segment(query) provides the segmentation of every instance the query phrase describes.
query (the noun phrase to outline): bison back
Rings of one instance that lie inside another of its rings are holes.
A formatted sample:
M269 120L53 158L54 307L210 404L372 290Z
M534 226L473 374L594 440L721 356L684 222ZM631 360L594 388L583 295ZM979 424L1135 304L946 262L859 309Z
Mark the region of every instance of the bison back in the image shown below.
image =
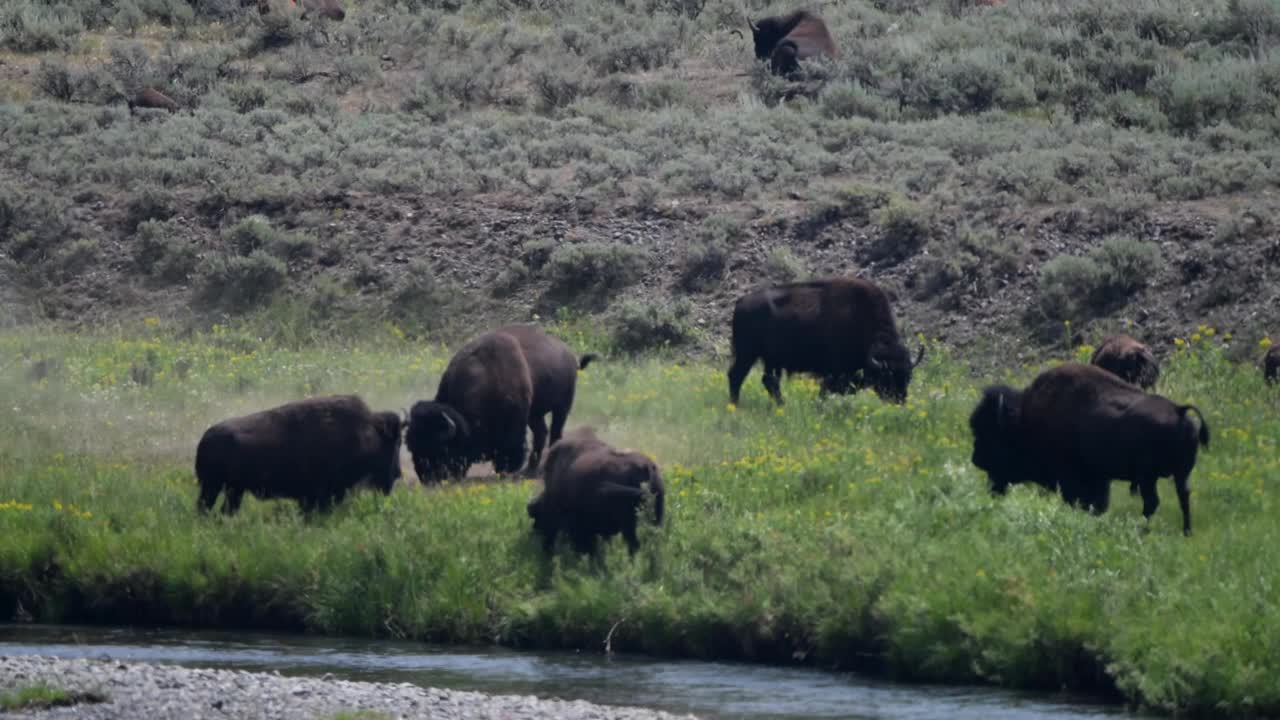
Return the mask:
M488 332L472 340L454 355L441 379L435 400L453 406L469 423L474 442L496 441L518 433L522 439L532 403L533 389L529 368L519 344L511 335L498 332Z
M532 385L531 414L542 415L557 409L566 408L572 404L577 381L578 359L563 341L547 334L533 325L522 324L503 327L497 331L511 336L519 345L527 365Z

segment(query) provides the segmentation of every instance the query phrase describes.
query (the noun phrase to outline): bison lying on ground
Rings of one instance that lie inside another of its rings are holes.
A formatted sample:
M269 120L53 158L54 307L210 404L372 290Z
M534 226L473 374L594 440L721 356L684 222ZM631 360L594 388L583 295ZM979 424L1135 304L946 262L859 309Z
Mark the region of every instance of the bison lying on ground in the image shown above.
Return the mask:
M1143 515L1149 519L1159 505L1155 481L1162 476L1173 476L1183 518L1184 534L1191 533L1189 477L1195 465L1199 446L1209 446L1209 429L1198 409L1191 405L1177 405L1163 397L1146 393L1095 366L1068 363L1041 373L1023 392L1000 385L986 388L969 421L974 440L972 463L987 473L994 493L1003 494L1009 485L1030 480L1061 493L1065 501L1103 513L1109 506L1110 481L1116 479L1136 482L1143 496ZM1199 428L1186 414L1191 409L1200 417Z
M401 417L393 412L373 412L360 397L352 395L311 398L218 423L206 430L197 447L195 469L200 488L198 508L202 513L211 510L219 494L226 491L221 511L228 515L236 513L246 490L261 499L294 498L306 512L328 509L363 479L389 494L400 474Z
M749 293L738 300L733 312L731 344L734 360L728 372L730 401L737 404L742 383L758 359L764 359L763 384L776 402L782 403L780 379L784 371L810 373L821 378L823 392L854 392L869 385L882 398L898 403L905 402L912 372L925 353L922 346L914 363L901 341L885 293L869 281L855 278L835 278L780 285Z
M1274 383L1280 380L1280 344L1269 348L1260 361L1265 380L1269 383Z
M823 56L838 58L840 54L823 20L807 10L797 10L785 16L766 17L754 22L748 16L747 23L753 35L755 57L760 60L768 59L772 73L780 75L789 75L799 70L799 61L814 59Z
M1149 347L1127 335L1121 334L1106 338L1092 356L1091 364L1109 371L1128 382L1148 390L1154 387L1159 377L1159 366Z
M578 553L594 551L596 539L621 533L631 553L638 549L637 512L643 508L647 494L653 495L655 524L661 525L664 515L664 485L658 468L650 458L639 452L616 449L599 439L591 428L584 427L573 430L552 446L548 452L543 492L528 502L527 512L534 521L534 530L542 535L544 550L548 553L553 551L558 532L565 531Z

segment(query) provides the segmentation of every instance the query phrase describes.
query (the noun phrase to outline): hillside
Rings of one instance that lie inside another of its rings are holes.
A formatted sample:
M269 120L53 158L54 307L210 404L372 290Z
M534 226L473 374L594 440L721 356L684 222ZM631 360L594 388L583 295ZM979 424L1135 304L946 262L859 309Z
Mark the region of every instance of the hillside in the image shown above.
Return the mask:
M732 298L756 284L813 274L862 273L892 290L903 329L978 350L997 345L1022 358L1124 326L1163 351L1204 323L1237 336L1241 358L1274 326L1280 241L1274 214L1280 177L1280 7L1270 0L1105 2L1014 0L993 7L960 0L871 0L821 6L843 56L808 68L802 82L785 83L755 64L740 4L714 0L348 0L345 22L304 19L281 7L265 16L235 0L14 0L0 15L0 324L54 321L97 326L153 315L192 328L240 319L285 342L359 334L388 321L416 338L447 339L497 320L566 315L604 321L622 351L665 344L723 351ZM181 107L177 114L125 106L145 86L164 92ZM752 3L753 16L791 9Z

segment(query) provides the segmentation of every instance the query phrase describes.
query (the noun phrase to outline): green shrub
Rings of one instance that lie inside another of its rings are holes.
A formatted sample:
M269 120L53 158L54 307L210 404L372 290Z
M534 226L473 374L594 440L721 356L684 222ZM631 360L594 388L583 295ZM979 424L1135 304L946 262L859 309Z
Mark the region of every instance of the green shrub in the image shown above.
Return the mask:
M83 30L84 26L80 14L72 7L59 3L48 3L35 0L12 0L0 6L0 45L19 52L44 52L66 47L70 38Z
M65 102L70 102L75 94L75 82L71 72L66 64L57 60L42 59L37 71L36 86L45 94L53 99Z
M892 263L901 261L919 252L932 234L930 214L918 205L905 199L895 199L872 215L881 232L863 252L864 259L871 262L887 261Z
M419 259L409 263L409 269L390 296L388 314L400 326L417 336L424 336L449 325L452 309L467 306L468 302L459 289L441 281L428 263Z
M787 248L782 247L772 249L765 260L763 269L766 276L773 282L784 283L796 281L808 275L808 270L803 260L798 257Z
M583 299L598 300L608 293L616 291L636 283L643 277L650 260L649 253L641 248L619 243L587 242L560 245L551 253L544 272L550 284L549 291L553 296L566 300Z
M222 234L223 241L241 255L248 255L256 251L265 251L287 262L310 258L314 253L314 241L309 237L299 234L283 232L272 227L268 219L260 215L251 215L241 220Z
M1133 294L1145 287L1158 268L1159 246L1124 236L1114 236L1105 240L1086 257L1060 256L1043 265L1039 281L1039 306L1046 319L1056 322L1067 320L1086 320L1128 301Z
M692 306L687 300L678 300L673 302L629 300L622 303L615 314L613 322L612 341L615 348L624 353L637 354L681 346L691 342L694 336L694 329L690 319Z
M264 305L286 283L287 268L280 259L262 250L255 250L246 256L221 253L207 257L197 268L198 281L197 300L204 305L240 312Z
M507 297L515 292L531 278L531 271L524 263L517 259L512 261L495 279L491 292L495 297Z
M1038 284L1038 305L1045 318L1056 323L1065 320L1084 320L1092 314L1092 298L1103 283L1103 269L1090 257L1063 255L1049 261L1042 266Z
M134 259L141 271L148 276L170 283L184 282L195 269L198 262L196 246L182 237L182 227L175 221L156 221L150 220L139 223L134 241Z
M723 242L709 241L701 241L690 244L686 249L680 265L679 276L679 286L686 291L694 292L709 290L718 285L725 273L730 255L728 248Z

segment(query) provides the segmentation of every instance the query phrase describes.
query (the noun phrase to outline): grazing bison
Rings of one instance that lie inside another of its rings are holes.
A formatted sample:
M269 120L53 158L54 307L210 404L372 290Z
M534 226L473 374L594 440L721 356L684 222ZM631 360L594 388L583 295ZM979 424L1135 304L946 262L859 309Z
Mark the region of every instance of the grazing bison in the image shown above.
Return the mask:
M1003 494L1009 485L1029 480L1061 493L1065 501L1103 513L1109 506L1110 481L1116 479L1135 482L1142 493L1144 517L1150 518L1159 505L1156 479L1172 475L1182 513L1184 534L1191 533L1189 477L1195 465L1198 448L1209 444L1209 428L1199 410L1191 405L1177 405L1162 396L1148 394L1095 366L1068 363L1041 373L1023 392L1000 385L986 388L969 421L974 440L972 463L987 473L994 493ZM1186 415L1191 409L1200 417L1199 426Z
M1159 366L1149 347L1127 335L1121 334L1106 338L1092 356L1091 364L1109 371L1126 381L1150 391L1159 379Z
M166 95L150 87L146 87L136 93L126 96L125 100L130 113L134 113L137 108L156 109L162 109L172 113L178 112L179 106L175 101Z
M220 493L226 491L221 511L228 515L236 513L246 490L260 498L294 498L306 512L327 508L342 500L351 488L366 479L387 494L400 476L401 416L392 412L373 412L356 394L312 398L216 423L203 434L196 452L195 469L200 488L198 511L209 512Z
M731 343L734 359L728 375L731 402L737 404L742 383L758 358L764 361L763 385L776 402L783 403L780 381L783 371L811 373L822 379L823 392L853 392L870 385L880 397L898 403L905 402L912 372L925 353L922 346L914 362L900 339L885 293L870 281L854 278L834 278L780 285L748 293L737 300L733 313Z
M561 438L564 426L574 401L578 371L587 367L598 356L588 353L578 359L562 341L545 333L533 325L522 324L503 327L497 331L512 336L519 345L529 369L533 392L527 427L532 431L532 446L527 465L527 474L536 474L543 450L547 443L548 429L544 416L551 413L550 443L554 444Z
M533 400L533 381L528 362L517 339L507 332L491 331L474 338L453 356L440 380L434 401L418 401L410 409L406 443L412 456L415 470L422 483L437 482L448 477L462 479L471 464L490 459L499 473L517 472L524 464L525 426L529 421Z
M598 438L591 428L583 427L570 431L548 451L543 492L528 502L527 511L534 522L534 530L542 535L544 550L552 553L558 533L565 532L578 552L593 552L597 537L607 538L621 532L631 554L638 549L637 512L642 509L647 494L653 495L654 523L661 526L664 515L664 485L658 468L650 458L639 452L616 449Z
M790 75L799 70L799 61L813 59L823 56L838 58L840 54L823 20L807 10L797 10L785 16L766 17L754 22L749 16L746 21L753 35L755 57L760 60L769 60L771 72L780 75Z
M1260 361L1265 380L1269 383L1274 383L1280 380L1280 344L1269 348Z

